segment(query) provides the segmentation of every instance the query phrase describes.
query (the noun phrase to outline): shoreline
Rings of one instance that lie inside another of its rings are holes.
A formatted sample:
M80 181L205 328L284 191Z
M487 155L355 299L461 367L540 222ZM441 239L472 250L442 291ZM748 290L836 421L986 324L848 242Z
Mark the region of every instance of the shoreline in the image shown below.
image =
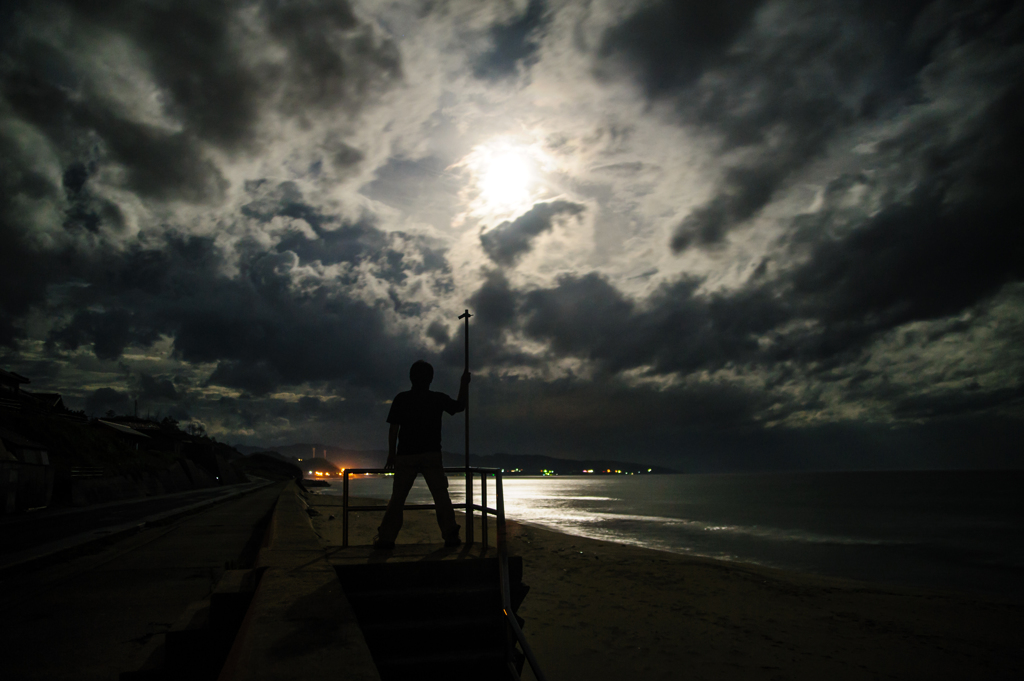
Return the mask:
M1024 616L1017 602L968 593L886 586L591 539L508 520L508 552L524 557L524 582L532 587L518 613L527 621L523 630L549 678L622 679L642 674L645 679L855 679L882 678L1024 678ZM341 550L341 519L328 520L342 502L339 496L310 494L307 501L321 512L312 522L327 550ZM398 543L439 543L440 537L432 511L407 511ZM369 544L379 512L359 512L350 517L350 544Z
M947 587L932 587L879 580L870 580L831 575L795 568L781 567L739 558L734 559L695 552L674 551L670 549L646 546L641 544L587 536L570 532L533 521L525 521L506 517L509 538L520 534L512 528L531 529L560 536L566 540L596 543L664 554L681 559L714 564L723 569L744 570L789 575L802 580L846 584L849 588L872 589L889 592L905 592L909 594L957 595L965 598L1013 604L1024 605L1024 596L1001 595L995 591L970 590ZM414 526L417 537L415 543L426 543L424 536L437 528L427 521L425 527L420 526L425 522L421 517L415 516ZM373 503L386 504L387 500L374 497L350 497L360 503ZM475 518L475 540L480 541L480 519L478 514ZM492 547L496 536L495 522L492 518L489 524ZM406 511L407 523L409 514L420 514L433 518L433 511ZM329 506L341 506L341 494L326 497L338 499L337 504L323 504ZM456 508L456 519L464 518L466 511ZM310 505L318 505L314 491L309 500ZM403 525L403 533L409 526ZM512 554L511 543L508 549ZM464 527L461 536L465 536Z
M919 581L878 578L856 574L848 574L821 572L794 566L759 562L754 558L703 553L697 550L675 550L669 547L652 546L636 541L621 540L611 537L598 537L575 533L569 528L551 526L532 520L520 520L506 516L507 522L559 534L570 538L600 542L664 553L674 556L698 560L707 560L739 568L746 567L827 580L838 580L870 588L913 592L956 593L971 597L1024 604L1024 588L1008 591L996 585L989 588L974 585L977 581L960 580L959 584L948 580ZM337 506L341 503L341 487L325 486L311 493L338 499ZM387 499L377 497L359 497L368 503L387 504ZM457 517L464 517L464 511L456 508Z

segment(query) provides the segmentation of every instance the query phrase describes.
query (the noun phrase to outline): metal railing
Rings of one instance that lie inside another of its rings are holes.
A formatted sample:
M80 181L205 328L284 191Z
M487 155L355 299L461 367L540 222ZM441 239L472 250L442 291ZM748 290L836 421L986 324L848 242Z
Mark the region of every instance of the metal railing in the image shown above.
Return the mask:
M498 516L498 510L487 507L487 476L497 474L500 486L500 479L501 469L472 467L468 469L464 467L447 467L443 469L445 473L463 473L469 476L480 474L481 478L481 504L474 504L468 495L464 503L453 503L453 508L465 508L467 516L467 523L473 523L474 511L480 511L484 520L482 524L482 538L484 547L488 546L488 530L486 519L488 514ZM394 474L391 469L343 469L343 547L348 547L349 528L348 515L350 511L386 511L387 505L359 506L350 506L348 502L349 496L349 475L370 474L379 475ZM403 510L432 510L436 509L436 504L404 504Z
M538 681L547 681L522 631L511 606L511 593L508 562L502 478L502 470L497 468L471 467L444 468L445 473L463 473L468 476L479 474L481 478L481 504L475 504L468 494L464 503L452 504L456 508L466 508L467 523L473 523L473 510L480 511L482 523L482 544L488 547L488 530L487 515L494 515L496 519L497 544L499 575L502 598L502 607L506 624L515 637ZM349 506L349 476L362 474L389 475L394 471L383 469L344 469L343 474L343 502L342 506L343 536L342 547L348 547L349 527L349 511L386 511L387 505ZM487 507L487 478L490 474L495 477L496 508ZM515 644L510 642L507 657L508 670L512 678L518 681L520 676L513 662L513 649ZM435 510L436 504L405 504L402 510Z

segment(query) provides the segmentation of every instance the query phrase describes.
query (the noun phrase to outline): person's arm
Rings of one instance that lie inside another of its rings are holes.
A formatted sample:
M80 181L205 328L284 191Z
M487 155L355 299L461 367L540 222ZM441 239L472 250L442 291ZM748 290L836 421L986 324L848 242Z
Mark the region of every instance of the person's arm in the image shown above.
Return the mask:
M454 413L458 413L464 411L466 407L468 398L468 387L471 380L471 376L470 372L466 371L462 374L459 392L456 400L457 408Z
M390 424L388 439L388 457L384 467L387 470L393 470L395 465L395 461L398 437L400 426L397 424Z

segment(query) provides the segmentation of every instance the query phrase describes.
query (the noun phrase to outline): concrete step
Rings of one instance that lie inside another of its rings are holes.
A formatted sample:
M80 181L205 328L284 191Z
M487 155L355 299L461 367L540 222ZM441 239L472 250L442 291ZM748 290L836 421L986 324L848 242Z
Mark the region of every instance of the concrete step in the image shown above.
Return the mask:
M169 670L183 672L197 672L211 664L215 654L217 641L213 640L209 626L210 610L210 600L193 602L165 634L165 643L164 664Z
M239 627L250 604L261 574L262 570L251 569L247 570L226 570L214 588L210 596L210 625L212 630L218 632L235 632Z
M497 558L482 558L473 560L399 561L391 563L336 564L335 568L346 595L353 608L382 679L388 681L432 679L509 679L507 652L510 642L501 603L501 590ZM509 560L510 598L514 614L530 589L522 581L522 558L512 556ZM521 669L521 660L512 659L513 666ZM524 620L515 614L521 626Z
M348 592L355 590L372 590L393 588L398 585L409 588L426 588L452 585L483 584L497 583L498 575L497 559L489 558L470 560L421 561L405 562L335 565L339 579ZM521 580L521 568L518 579Z
M447 681L489 681L494 680L509 681L504 649L499 646L487 650L471 649L412 656L394 657L377 661L377 665L382 681L421 681L425 679L443 679Z
M209 598L191 603L174 624L164 633L153 637L140 656L137 669L121 673L120 681L165 681L181 679L192 681L211 681L216 679L251 601L262 570L227 570L218 581Z
M136 662L131 671L120 672L119 681L169 681L171 676L164 663L165 659L165 634L157 634L152 637L136 657Z
M483 650L502 646L504 626L500 612L483 617L469 617L363 624L362 629L368 645L379 657L392 658L396 655L415 656L459 650ZM399 641L399 648L394 646Z
M495 589L466 588L459 590L433 590L427 594L408 591L352 595L346 594L361 625L373 624L382 622L401 623L425 620L454 619L469 617L486 617L501 612L500 598Z

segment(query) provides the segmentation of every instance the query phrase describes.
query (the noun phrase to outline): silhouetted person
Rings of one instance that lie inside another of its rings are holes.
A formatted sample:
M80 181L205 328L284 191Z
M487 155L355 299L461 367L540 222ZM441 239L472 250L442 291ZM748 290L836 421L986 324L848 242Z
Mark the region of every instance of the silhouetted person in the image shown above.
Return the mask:
M462 374L458 398L454 400L445 394L428 390L434 374L430 363L420 360L412 365L409 374L413 389L398 394L393 400L387 419L389 425L389 452L385 469L394 470L393 492L383 519L373 543L376 548L391 549L403 523L403 507L417 474L422 474L432 495L436 508L436 518L446 545L452 547L461 544L459 536L460 526L456 524L453 507L448 492L448 481L443 469L441 449L441 419L443 410L453 415L465 410L468 385L471 379L469 371Z

